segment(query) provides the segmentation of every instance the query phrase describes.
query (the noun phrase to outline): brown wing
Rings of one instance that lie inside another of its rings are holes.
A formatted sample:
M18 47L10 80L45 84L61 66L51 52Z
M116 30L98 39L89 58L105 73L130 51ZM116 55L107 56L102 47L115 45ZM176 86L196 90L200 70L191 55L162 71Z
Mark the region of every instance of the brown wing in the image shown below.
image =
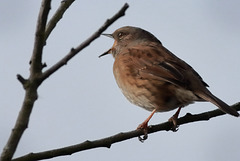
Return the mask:
M151 77L152 79L161 80L168 82L187 89L191 88L191 83L192 83L189 78L189 74L191 75L190 76L196 78L192 80L199 80L195 83L199 82L201 86L208 86L194 69L186 63L177 57L165 48L162 46L155 47L156 46L137 46L130 49L128 49L128 54L129 54L136 58L133 59L138 59L139 60L134 63L140 63L134 65L139 66L139 76L143 78L145 77L147 78Z

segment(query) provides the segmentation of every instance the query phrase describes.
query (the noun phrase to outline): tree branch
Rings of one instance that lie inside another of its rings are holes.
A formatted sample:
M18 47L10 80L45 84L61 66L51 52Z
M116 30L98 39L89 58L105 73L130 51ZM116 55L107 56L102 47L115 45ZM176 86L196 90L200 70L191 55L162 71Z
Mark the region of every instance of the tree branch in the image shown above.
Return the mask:
M143 135L145 133L141 130L132 130L134 131L124 132L120 133L112 136L97 140L91 141L88 140L82 143L62 148L47 151L36 153L30 153L24 156L23 156L12 160L15 161L32 161L36 160L49 159L55 157L67 155L70 155L74 153L86 150L91 149L102 147L105 147L110 148L112 144L130 139ZM225 115L225 113L218 109L211 111L193 115L188 113L184 116L178 119L178 125L181 125L193 122L202 121L206 121L214 117ZM170 122L166 122L159 124L150 126L149 129L148 133L154 133L160 131L167 131L171 130L173 124ZM238 111L240 111L240 102L233 105L231 106L234 108Z
M116 20L125 15L125 12L129 6L126 2L123 7L119 10L119 12L115 14L112 18L108 19L95 33L86 40L80 44L80 45L75 48L72 48L68 54L58 62L50 68L44 72L41 79L42 79L42 81L49 77L49 76L55 72L64 65L66 65L68 61L81 51L83 49L86 47L97 38L101 35L101 33L107 29L110 25L116 21Z
M45 32L45 42L49 36L50 35L52 31L55 27L59 21L63 16L63 15L65 12L69 7L75 0L62 0L61 4L52 17L47 24L47 26Z
M15 152L23 133L27 127L29 122L29 118L33 107L33 105L37 98L37 89L40 84L37 80L37 76L42 73L41 72L42 68L41 67L42 53L44 41L44 35L46 23L48 15L50 8L51 0L43 0L41 6L38 17L37 25L36 30L34 47L32 56L31 61L30 75L29 79L25 80L22 76L18 75L17 76L18 80L23 84L25 90L25 95L23 103L17 119L15 125L7 142L1 154L1 156L0 160L3 161L10 161L12 158Z
M14 154L21 138L24 132L28 126L29 120L31 113L34 104L37 99L37 90L41 83L48 77L65 64L74 56L98 37L99 37L102 32L114 22L119 18L124 15L127 8L128 8L128 4L125 4L121 10L114 16L110 19L95 33L91 37L81 44L75 49L72 49L68 55L61 60L55 65L44 73L42 73L42 69L47 65L42 63L42 58L43 48L46 43L46 40L52 31L67 9L75 0L63 0L60 6L46 27L47 20L49 12L51 8L51 0L42 0L42 2L38 17L36 29L34 46L32 56L30 62L30 75L28 79L24 79L19 73L16 78L21 82L25 90L25 95L23 103L17 119L15 125L9 138L1 154L0 161L10 161Z
M33 77L37 74L40 74L42 70L42 54L43 48L45 44L45 31L48 15L51 8L51 0L43 0L41 6L38 18L36 29L34 47L32 57L30 61L31 68L30 69L30 79L32 75Z

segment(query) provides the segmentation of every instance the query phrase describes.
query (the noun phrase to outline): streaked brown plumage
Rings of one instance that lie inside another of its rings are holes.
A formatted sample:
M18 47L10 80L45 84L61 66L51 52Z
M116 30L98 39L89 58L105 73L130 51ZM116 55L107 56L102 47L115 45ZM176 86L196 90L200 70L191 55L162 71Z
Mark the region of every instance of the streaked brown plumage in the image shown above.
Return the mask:
M161 42L154 36L150 33L142 29L134 27L126 26L117 30L112 34L103 34L105 35L114 38L115 42L112 48L100 56L102 56L111 53L115 59L113 71L117 84L125 96L130 102L147 110L153 111L151 115L144 123L140 125L140 128L145 128L152 115L156 112L163 112L172 110L180 107L184 107L196 101L208 101L214 104L224 112L234 116L239 116L237 111L216 97L207 89L208 85L204 82L198 73L190 66L182 60L177 57L163 46ZM177 117L178 113L174 116Z

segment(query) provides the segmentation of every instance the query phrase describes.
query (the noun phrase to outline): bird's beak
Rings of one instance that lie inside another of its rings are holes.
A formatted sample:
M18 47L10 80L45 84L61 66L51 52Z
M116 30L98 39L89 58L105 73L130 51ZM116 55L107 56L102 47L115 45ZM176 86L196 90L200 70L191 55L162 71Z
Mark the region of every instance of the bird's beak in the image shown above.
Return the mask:
M112 34L108 34L102 33L104 34L100 34L111 38L113 38L113 35Z
M100 55L99 54L99 58L108 54L112 51L111 50L110 48L109 50Z
M111 49L109 49L109 50L100 55L99 58L106 55L111 53ZM113 38L113 35L111 34L105 34L103 33L102 35L112 38Z

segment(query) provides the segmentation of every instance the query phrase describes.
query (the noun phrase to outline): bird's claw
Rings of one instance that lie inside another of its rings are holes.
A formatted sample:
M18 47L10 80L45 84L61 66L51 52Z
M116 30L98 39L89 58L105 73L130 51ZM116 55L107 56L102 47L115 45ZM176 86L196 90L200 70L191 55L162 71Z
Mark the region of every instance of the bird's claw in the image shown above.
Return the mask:
M174 132L177 132L179 129L179 125L177 123L177 118L174 116L173 116L167 121L172 122L173 125L170 130Z
M143 143L146 139L147 141L148 135L148 129L144 128L146 129L142 129L144 133L145 134L141 137L142 136L138 136L139 141Z
M142 130L144 134L141 138L141 136L138 136L139 141L143 143L146 139L147 141L148 135L148 126L147 122L144 122L138 126L137 129Z

